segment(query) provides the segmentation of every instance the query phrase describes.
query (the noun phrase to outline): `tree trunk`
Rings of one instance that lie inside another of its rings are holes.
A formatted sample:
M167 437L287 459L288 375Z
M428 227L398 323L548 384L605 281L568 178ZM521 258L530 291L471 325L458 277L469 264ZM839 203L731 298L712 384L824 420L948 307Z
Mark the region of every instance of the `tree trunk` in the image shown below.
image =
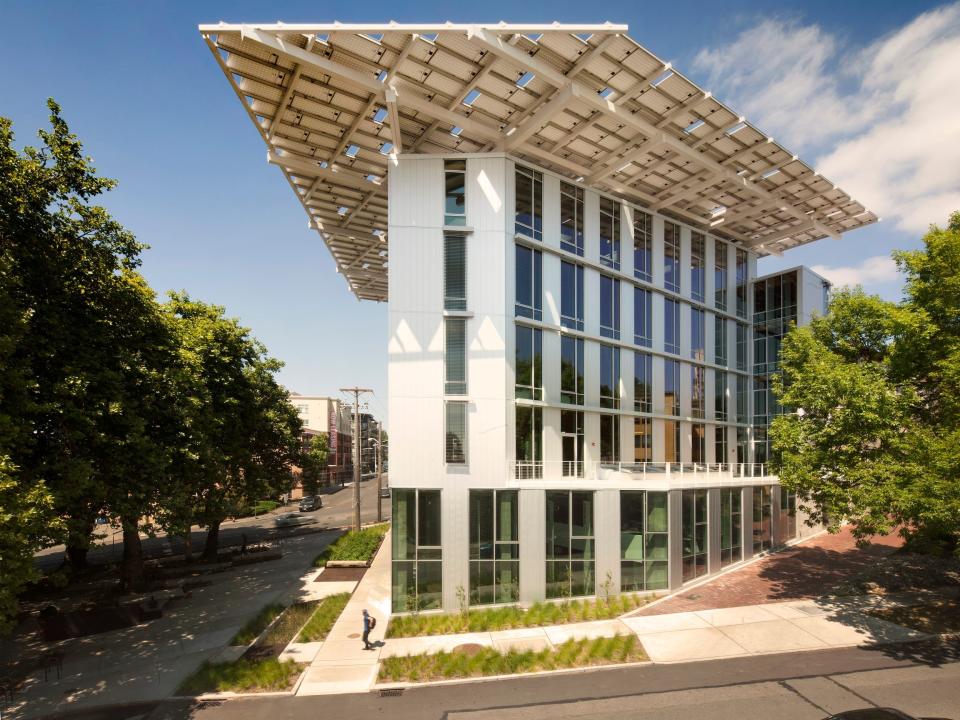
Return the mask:
M188 528L186 533L183 538L184 546L185 563L189 564L193 562L192 551L192 533L191 528Z
M123 590L128 592L144 590L146 583L142 546L136 520L122 519L123 533L123 556L121 568L121 585Z
M66 542L66 556L68 564L73 571L81 571L88 568L87 557L95 525L95 515L85 514L81 517L71 518L67 521L68 535Z
M78 572L84 570L88 567L87 556L89 548L87 544L81 546L70 542L66 547L66 556L68 565L74 572Z
M201 558L202 560L212 562L217 560L219 547L219 532L221 520L218 520L209 522L208 531L203 552Z

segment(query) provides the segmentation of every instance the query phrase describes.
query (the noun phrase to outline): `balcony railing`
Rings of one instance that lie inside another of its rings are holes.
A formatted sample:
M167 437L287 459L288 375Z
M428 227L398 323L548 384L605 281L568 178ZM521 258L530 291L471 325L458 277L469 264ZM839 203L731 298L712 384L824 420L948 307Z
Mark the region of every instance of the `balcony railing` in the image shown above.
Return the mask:
M564 478L584 478L586 464L582 461L517 461L511 464L507 474L519 480L536 480L543 479L545 475L552 478L558 475Z
M649 475L653 478L661 479L673 477L681 478L685 476L701 478L707 477L728 478L736 478L740 477L753 478L768 477L768 465L761 463L681 463L659 462L617 463L602 462L597 464L598 472L602 470L628 473L645 477Z

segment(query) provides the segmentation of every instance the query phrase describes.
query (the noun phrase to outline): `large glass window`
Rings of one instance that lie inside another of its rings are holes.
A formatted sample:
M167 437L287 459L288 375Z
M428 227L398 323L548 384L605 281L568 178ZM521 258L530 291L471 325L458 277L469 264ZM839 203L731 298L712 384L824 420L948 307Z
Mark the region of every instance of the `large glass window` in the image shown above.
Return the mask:
M636 278L648 282L652 281L652 252L653 220L651 215L638 210L634 210L633 228L634 234L634 274Z
M445 189L445 207L444 224L448 226L466 226L465 187L466 160L444 160Z
M683 490L682 495L682 553L683 581L686 582L707 574L708 533L707 502L707 490Z
M518 479L537 479L542 477L543 462L542 431L542 408L520 405L516 405L516 474Z
M728 356L727 349L728 345L727 328L727 323L726 319L719 315L714 315L714 361L716 365L727 366L728 360Z
M694 423L691 427L691 440L692 444L691 459L693 463L706 463L706 429L705 425L698 423Z
M546 598L554 598L591 595L595 594L594 507L593 493L580 491L547 491L546 497Z
M616 270L620 269L621 242L620 237L620 203L607 198L600 197L600 263Z
M543 400L542 355L542 330L516 325L516 360L515 369L516 375L515 396L519 398L539 400Z
M680 303L668 298L664 298L664 351L673 354L679 354L680 350Z
M607 345L600 344L600 405L605 408L618 409L620 405L620 353L619 348Z
M652 452L652 419L644 417L634 417L634 462L641 463L647 463L652 462L653 457Z
M568 410L561 410L562 471L563 477L583 477L584 447L584 413L580 411Z
M705 418L705 370L702 366L694 365L690 365L691 393L691 416L695 418Z
M719 240L714 240L714 276L715 296L714 305L718 310L727 311L727 278L728 268L727 245L723 242Z
M445 333L445 395L467 395L466 368L466 327L467 319L460 317L445 317L444 321Z
M705 236L697 232L691 232L691 297L696 301L703 302L704 298L705 278Z
M561 223L560 227L561 237L561 249L583 257L584 251L584 196L582 188L568 183L561 183Z
M600 419L601 462L615 463L620 461L619 415L601 414Z
M471 605L518 602L519 598L519 545L518 522L518 492L514 490L471 490L469 494L470 572L469 600Z
M680 412L680 362L675 360L663 359L664 364L663 409L664 414L678 416Z
M584 340L566 335L561 335L561 402L571 404L584 405Z
M715 459L717 463L726 463L730 462L728 451L727 426L716 426L714 431L715 435Z
M704 311L695 308L691 308L691 346L690 350L691 358L701 361L705 360L705 315Z
M620 281L616 279L600 274L600 334L605 337L616 339L620 339Z
M653 358L649 353L634 352L634 411L648 413L652 412L652 368Z
M516 196L515 232L542 241L542 221L543 187L542 173L517 165L515 174Z
M737 406L736 413L736 419L737 423L744 424L748 423L748 382L747 378L741 375L736 375L736 402Z
M779 517L779 528L780 542L785 542L795 538L797 534L796 497L796 493L781 486L780 490Z
M747 353L748 331L748 326L741 323L736 323L736 365L738 370L747 371Z
M398 489L392 491L392 608L394 612L411 612L439 608L442 603L441 491L437 490Z
M720 488L720 558L722 568L742 560L741 488Z
M729 391L728 386L727 373L723 371L714 371L714 379L715 377L714 386L715 393L714 404L714 418L719 421L726 421L728 418L728 401ZM724 458L718 458L716 462L726 462L725 455Z
M663 420L664 430L664 456L665 462L676 463L680 463L680 423L675 420Z
M620 491L621 556L621 592L644 591L666 589L668 585L668 529L667 494L662 492Z
M753 553L757 554L772 549L772 495L770 486L754 486L753 491Z
M736 249L736 264L735 268L736 280L736 314L740 317L746 318L747 314L747 291L748 275L747 252L741 249Z
M466 238L461 235L445 235L444 240L444 310L466 310Z
M667 220L665 224L664 239L664 287L674 292L680 292L680 226Z
M561 326L583 331L584 323L584 267L564 261L561 265Z
M445 459L448 464L466 464L467 460L467 403L458 401L447 401L445 405Z
M652 327L652 295L650 291L635 287L634 290L634 343L646 347L651 347Z
M516 303L515 312L517 316L538 320L542 320L542 253L520 245L516 245Z

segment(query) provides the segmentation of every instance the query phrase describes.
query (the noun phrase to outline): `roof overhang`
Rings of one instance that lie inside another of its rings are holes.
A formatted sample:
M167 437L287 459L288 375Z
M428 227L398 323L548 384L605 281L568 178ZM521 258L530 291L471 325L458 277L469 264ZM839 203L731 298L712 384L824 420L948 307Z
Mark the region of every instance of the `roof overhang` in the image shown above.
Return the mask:
M203 37L268 148L268 161L279 166L315 228L321 233L338 267L358 299L385 300L387 296L387 173L399 154L506 152L586 184L742 244L760 254L779 254L787 249L878 221L875 215L805 163L630 38L625 25L397 24L219 24L199 26Z

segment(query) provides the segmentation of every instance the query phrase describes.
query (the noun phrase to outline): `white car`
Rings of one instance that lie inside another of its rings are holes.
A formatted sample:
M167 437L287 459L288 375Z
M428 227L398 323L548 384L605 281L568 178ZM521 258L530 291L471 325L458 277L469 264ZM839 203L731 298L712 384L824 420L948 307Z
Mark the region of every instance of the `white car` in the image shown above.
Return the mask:
M297 512L290 512L278 516L275 520L276 527L291 527L316 523L317 519L315 516L302 514Z

